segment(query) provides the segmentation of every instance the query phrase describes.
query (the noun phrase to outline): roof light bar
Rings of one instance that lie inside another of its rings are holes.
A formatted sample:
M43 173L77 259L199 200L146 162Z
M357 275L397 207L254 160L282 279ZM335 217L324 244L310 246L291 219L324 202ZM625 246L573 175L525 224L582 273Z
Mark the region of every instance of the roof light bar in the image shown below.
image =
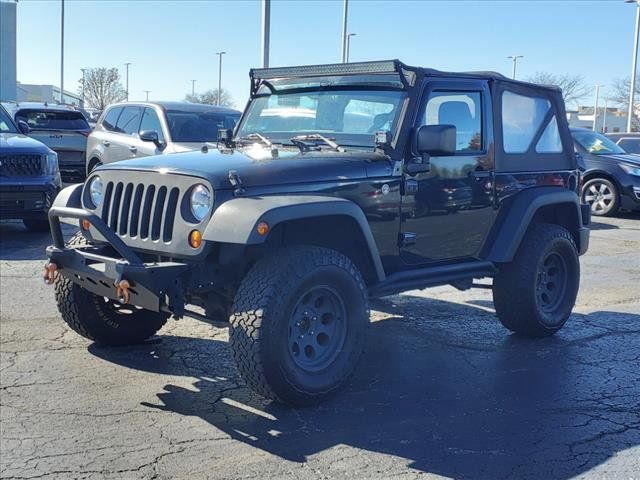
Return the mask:
M250 77L254 79L269 79L299 77L329 76L336 75L400 73L403 67L402 63L398 60L389 60L387 61L380 61L349 63L345 63L318 65L310 65L290 67L280 67L250 70Z

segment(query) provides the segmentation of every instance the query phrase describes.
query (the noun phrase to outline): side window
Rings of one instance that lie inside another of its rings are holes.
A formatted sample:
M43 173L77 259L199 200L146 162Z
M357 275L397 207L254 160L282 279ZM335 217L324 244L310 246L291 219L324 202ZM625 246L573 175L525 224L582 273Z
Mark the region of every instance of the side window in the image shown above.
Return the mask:
M117 121L119 116L123 109L122 107L114 107L109 110L106 114L102 122L102 126L109 131L115 131Z
M545 129L536 146L536 152L541 153L562 153L563 149L557 122L555 115L548 124Z
M522 95L505 90L502 95L502 112L503 146L505 153L519 154L527 152L547 113L551 107L551 103L547 99ZM559 138L559 134L557 130L557 122L553 122L555 126L555 133L550 123L551 130L545 132L541 141L551 142L554 134Z
M456 129L456 151L462 153L479 151L483 150L482 139L482 111L481 92L432 91L430 95L422 118L421 125L454 125Z
M164 141L163 131L158 117L155 111L151 108L145 108L140 125L139 131L149 130L156 131L160 142Z
M124 133L129 135L133 135L138 133L138 128L140 123L142 108L140 107L128 106L124 108L122 113L118 119L115 130L120 133Z

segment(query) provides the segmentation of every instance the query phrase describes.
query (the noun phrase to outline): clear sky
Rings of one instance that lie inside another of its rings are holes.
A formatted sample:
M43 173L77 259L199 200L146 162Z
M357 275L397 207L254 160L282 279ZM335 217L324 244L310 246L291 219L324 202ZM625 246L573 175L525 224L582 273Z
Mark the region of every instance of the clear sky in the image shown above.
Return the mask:
M351 61L397 58L411 64L447 70L494 70L510 75L512 63L505 56L513 54L525 55L518 67L518 77L522 78L537 71L583 75L589 85L610 84L614 78L630 76L635 7L620 0L589 1L386 1L350 0L349 31L356 33L351 45ZM65 89L76 91L82 67L119 67L124 81L124 62L130 62L130 99L143 99L148 89L152 99L179 100L191 91L191 79L196 79L196 92L217 87L218 66L215 51L227 51L223 61L223 87L230 91L238 109L243 107L249 92L248 69L260 65L260 1L66 0L65 8ZM342 1L272 0L271 66L340 62L341 53ZM20 0L17 7L18 80L24 83L60 84L60 0Z

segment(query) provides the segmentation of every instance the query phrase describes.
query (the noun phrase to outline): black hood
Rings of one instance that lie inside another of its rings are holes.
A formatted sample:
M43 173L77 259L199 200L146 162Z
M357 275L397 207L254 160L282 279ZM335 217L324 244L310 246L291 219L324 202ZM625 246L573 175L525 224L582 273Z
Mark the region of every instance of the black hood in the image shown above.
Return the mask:
M640 155L632 154L607 154L605 155L598 155L597 158L606 158L615 162L620 163L634 164L635 165L640 166Z
M151 171L161 173L186 175L204 178L210 182L214 189L232 188L228 178L230 170L235 170L246 187L302 183L312 181L316 182L367 178L367 165L373 162L383 162L388 165L386 158L380 153L360 151L341 152L315 151L302 154L296 151L280 149L278 157L272 158L268 149L260 148L246 148L241 150L223 151L212 149L205 153L198 151L176 154L152 156L118 162L99 167L98 169Z

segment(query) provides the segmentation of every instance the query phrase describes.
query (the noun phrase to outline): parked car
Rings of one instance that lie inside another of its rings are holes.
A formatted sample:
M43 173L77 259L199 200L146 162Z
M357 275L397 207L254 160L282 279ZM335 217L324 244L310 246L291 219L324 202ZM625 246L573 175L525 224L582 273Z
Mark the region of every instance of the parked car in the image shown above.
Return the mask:
M5 109L0 104L0 219L21 219L28 230L37 231L44 231L49 229L47 213L62 184L59 173L56 153L44 144L20 133L18 127Z
M635 154L640 154L640 133L610 133L605 135L628 153Z
M241 112L228 108L183 102L128 102L110 105L103 114L89 137L86 157L87 173L91 172L96 166L122 160L152 155L177 153L200 149L205 145L215 147L220 129L232 129L240 117Z
M590 209L579 201L579 172L560 89L517 82L495 73L449 73L409 66L394 60L388 61L251 70L251 98L233 137L221 139L219 149L149 157L102 165L94 170L84 184L67 187L58 197L51 213L54 244L47 249L46 282L55 283L56 302L65 322L79 334L107 346L137 343L155 334L170 317L192 316L209 322L228 322L230 350L246 383L262 396L295 405L314 404L336 391L353 372L363 350L369 318L369 299L447 283L463 290L479 285L473 279L491 277L496 314L505 327L526 336L542 337L554 334L565 324L574 305L580 280L579 256L588 249ZM403 215L403 204L412 204L422 187L453 190L454 205L437 193L441 207L471 206L455 214ZM65 245L59 218L80 226L79 233ZM311 110L311 115L291 116L286 110ZM468 183L478 183L487 195L475 194ZM393 207L399 221L389 221L388 211ZM204 315L188 307L189 303L204 308ZM344 121L357 112L358 122ZM299 123L282 119L299 118Z
M7 103L3 104L14 120L21 128L22 133L26 134L42 142L57 153L61 177L64 182L76 182L83 181L85 177L85 169L84 162L87 140L91 128L82 112L73 106L35 102Z
M615 215L620 208L630 210L640 210L640 156L627 153L611 139L601 134L582 128L573 128L571 131L577 152L583 157L584 165L582 195L582 200L591 206L592 215L603 216Z

